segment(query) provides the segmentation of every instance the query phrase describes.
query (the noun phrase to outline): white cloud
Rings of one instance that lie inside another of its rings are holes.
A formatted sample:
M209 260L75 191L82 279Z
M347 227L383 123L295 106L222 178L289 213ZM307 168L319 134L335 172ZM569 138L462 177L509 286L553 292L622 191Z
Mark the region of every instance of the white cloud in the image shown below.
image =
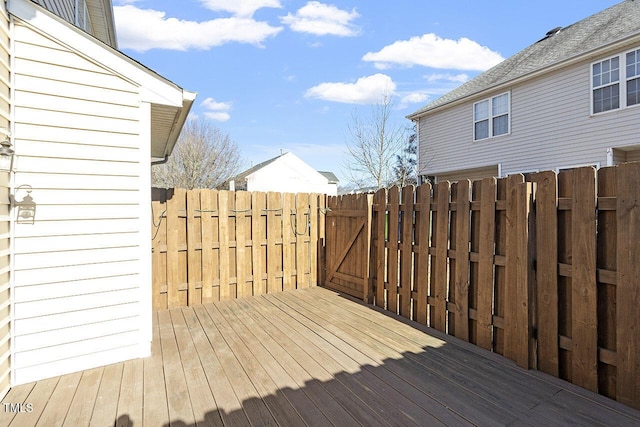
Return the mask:
M282 23L288 25L292 31L312 34L317 35L332 35L344 37L357 36L360 32L359 28L351 22L360 16L354 8L351 12L337 8L336 6L324 4L318 1L310 1L294 14L290 13L281 18Z
M464 83L470 79L470 77L468 74L462 73L454 75L450 74L441 74L435 73L424 76L428 82L441 82L443 81L457 83Z
M457 40L444 39L432 33L405 40L397 41L383 48L377 52L370 52L364 55L363 60L375 63L376 67L380 69L388 68L394 64L410 67L416 65L440 69L472 70L483 71L495 65L504 59L500 54L467 38L461 38Z
M213 11L222 11L229 12L237 16L250 17L258 10L262 8L281 8L282 6L279 0L200 0L205 7Z
M204 100L200 105L207 110L203 113L205 117L215 121L224 122L228 121L231 117L229 111L233 105L231 103L219 102L210 97Z
M428 94L423 92L414 92L416 93L411 93L402 97L398 108L406 108L410 104L424 103L430 98Z
M119 47L143 52L154 48L184 51L190 49L206 50L230 42L246 43L261 47L266 39L275 35L281 31L283 27L273 27L265 22L256 21L250 18L232 17L199 22L166 17L165 12L148 9L141 9L131 5L114 7L115 19L117 27Z
M305 97L344 103L361 104L374 104L380 102L384 96L392 95L395 91L396 85L390 77L384 74L377 74L360 78L354 83L322 83L307 90Z

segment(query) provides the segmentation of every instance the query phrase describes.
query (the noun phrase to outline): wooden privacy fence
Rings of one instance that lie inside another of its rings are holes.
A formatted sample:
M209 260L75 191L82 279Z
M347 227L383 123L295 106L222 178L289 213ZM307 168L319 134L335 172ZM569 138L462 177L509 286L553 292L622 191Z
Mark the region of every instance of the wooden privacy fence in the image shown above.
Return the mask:
M369 261L358 264L369 285L359 296L380 307L506 356L526 368L535 368L615 399L630 406L640 408L640 162L597 170L589 167L560 173L544 172L527 176L515 175L500 179L491 178L473 182L443 183L378 191L373 198ZM346 235L339 230L331 232L327 223L327 248ZM340 206L356 206L349 196L343 196ZM334 257L327 252L327 266L332 264Z
M322 245L324 234L324 216L325 196L316 194L248 193L210 190L152 189L153 222L152 226L153 296L153 309L170 308L317 285L318 280L318 245Z

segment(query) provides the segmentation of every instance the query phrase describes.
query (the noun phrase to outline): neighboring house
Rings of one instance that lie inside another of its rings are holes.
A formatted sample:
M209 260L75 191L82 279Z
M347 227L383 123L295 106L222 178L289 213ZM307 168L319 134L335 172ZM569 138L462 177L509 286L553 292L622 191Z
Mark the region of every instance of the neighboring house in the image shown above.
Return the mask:
M317 171L292 153L288 152L254 166L234 177L229 182L229 188L249 191L303 193L320 193L336 196L339 179L331 172L321 172Z
M150 162L170 154L196 95L186 91L117 50L111 0L11 0L0 4L0 128L9 135L15 154L12 173L0 171L0 397L11 386L151 354L151 307ZM17 218L22 207L9 204L11 192L20 203L29 193L36 205L35 218Z
M444 180L473 179L551 169L558 170L586 165L602 166L640 160L640 1L627 0L568 27L551 30L539 41L407 117L417 123L419 142L419 176Z

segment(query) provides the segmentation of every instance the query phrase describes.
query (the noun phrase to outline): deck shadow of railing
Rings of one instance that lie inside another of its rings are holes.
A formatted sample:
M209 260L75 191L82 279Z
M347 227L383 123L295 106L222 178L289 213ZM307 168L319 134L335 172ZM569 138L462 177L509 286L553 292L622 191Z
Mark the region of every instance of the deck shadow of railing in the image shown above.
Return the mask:
M426 366L440 349L427 348L423 354L407 353L399 360L389 359L379 366L366 365L357 373L339 372L329 381L310 380L301 388L284 388L262 398L251 398L242 402L242 408L228 412L219 409L207 412L203 418L192 422L173 420L162 427L193 427L205 425L286 425L329 425L336 422L343 426L352 425L507 425L518 421L550 426L575 424L584 425L638 425L640 415L632 410L625 414L542 380L524 374L519 379L498 363L489 362L487 368L491 373L479 371L475 379L456 372L461 365L453 365L439 373ZM330 398L335 398L339 407L328 408L313 401L313 397L318 398L319 389ZM501 369L503 375L495 375ZM340 393L341 388L349 394ZM394 381L394 386L385 381Z
M260 346L253 347L250 341L239 340L246 353L233 351L238 363L248 374L232 378L224 366L232 388L226 390L215 389L211 377L207 377L213 399L218 399L236 388L250 387L250 394L261 396L242 400L237 408L229 411L223 409L224 403L192 421L173 416L167 426L275 424L352 425L437 425L483 425L506 424L517 421L545 425L592 424L638 425L640 413L604 397L593 394L545 374L520 369L506 359L422 326L411 327L374 308L370 308L387 318L385 326L369 326L353 321L355 314L346 312L344 317L330 320L306 337L294 330L289 336L265 335L263 340L272 340L290 351L304 352L306 358L295 358L295 367ZM310 302L301 303L285 293L269 299L276 305L281 304L299 312L304 305L309 311L295 322L319 321L320 310ZM194 307L198 316L228 316L243 316L243 309L253 305L242 300L230 303L234 309L241 308L230 315L230 308L223 305ZM182 317L190 308L172 310L172 319ZM228 344L212 342L215 353ZM199 354L204 363L212 363L204 354ZM225 325L216 322L216 327L224 329ZM262 315L252 314L254 322ZM256 338L260 339L260 333L252 330ZM349 345L341 345L350 336ZM261 334L268 334L269 326ZM297 378L295 372L305 376ZM225 322L236 317L226 317Z

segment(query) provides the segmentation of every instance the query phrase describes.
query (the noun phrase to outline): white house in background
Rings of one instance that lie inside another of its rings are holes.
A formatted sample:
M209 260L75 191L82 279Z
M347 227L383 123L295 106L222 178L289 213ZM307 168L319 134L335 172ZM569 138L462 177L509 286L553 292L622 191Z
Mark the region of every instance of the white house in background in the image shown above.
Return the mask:
M234 177L229 184L236 190L271 192L306 193L318 193L332 195L337 195L338 178L331 172L323 172L317 171L292 153L288 152L254 166Z
M9 129L15 154L12 172L0 172L0 396L15 385L150 354L151 330L150 161L170 155L195 96L118 51L114 26L111 0L11 0L0 3L0 128ZM17 218L20 207L9 203L11 193L19 203L29 192L36 206L34 219Z
M417 123L419 154L418 174L422 176L434 176L440 180L473 179L551 169L557 170L587 165L602 166L640 160L640 1L627 0L565 28L552 29L537 42L407 117Z

